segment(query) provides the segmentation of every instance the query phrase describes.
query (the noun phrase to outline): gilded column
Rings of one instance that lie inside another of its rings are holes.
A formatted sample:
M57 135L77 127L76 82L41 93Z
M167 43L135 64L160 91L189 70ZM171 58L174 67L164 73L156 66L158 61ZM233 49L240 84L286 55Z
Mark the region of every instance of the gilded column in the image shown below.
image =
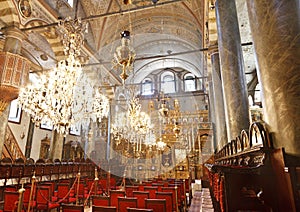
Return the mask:
M250 23L256 55L258 74L259 80L262 85L263 99L262 97L264 112L264 121L267 123L269 131L273 134L273 143L276 148L284 147L286 152L291 154L300 156L300 76L300 28L299 21L300 13L298 0L248 0L247 3Z
M235 0L217 0L216 5L216 13L218 37L219 54L220 58L221 74L225 107L226 120L228 141L235 139L243 129L248 129L250 124L249 115L249 109L246 82L244 72L244 66L238 22L236 9Z
M215 125L216 133L215 137L216 137L217 150L220 150L227 142L226 120L225 119L224 100L223 95L222 84L220 68L219 53L214 51L211 55L212 73L211 73L213 92L214 90L212 97L210 97L214 99L215 109L214 111L215 115Z

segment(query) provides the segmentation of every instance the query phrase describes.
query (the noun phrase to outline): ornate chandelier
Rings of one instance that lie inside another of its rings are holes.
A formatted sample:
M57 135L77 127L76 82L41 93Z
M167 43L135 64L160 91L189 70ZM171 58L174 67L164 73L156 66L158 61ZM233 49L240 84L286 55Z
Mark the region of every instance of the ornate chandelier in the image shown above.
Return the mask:
M131 71L133 67L132 66L136 56L135 52L133 48L130 44L130 32L128 31L123 31L121 34L121 46L117 47L114 56L114 60L113 62L122 67L122 72L120 75L120 76L123 81L123 85L125 82L125 81L128 77L127 71Z
M107 99L97 91L95 93L90 81L82 71L81 63L79 62L80 48L83 41L83 33L86 29L86 25L81 22L80 19L72 20L69 18L59 23L59 32L62 33L62 38L64 46L64 51L67 56L67 58L58 62L57 66L47 75L42 76L36 85L29 85L20 92L19 99L19 103L24 111L30 114L36 123L46 122L52 125L57 132L63 134L67 134L71 125L80 125L84 130L89 128L88 127L90 120L96 121L97 118L101 119L103 116L107 116L109 103Z
M136 140L145 139L146 134L152 129L152 126L150 118L148 114L144 112L141 111L141 106L139 102L139 98L133 97L129 102L127 106L128 106L128 108L127 113L118 113L123 115L120 115L122 116L117 115L115 122L112 126L112 133L117 137L121 136L123 138L131 142L132 143L136 141Z
M109 99L101 93L100 94L99 89L95 89L91 81L85 74L81 74L81 75L74 89L74 101L72 105L72 121L81 127L84 132L88 132L90 123L90 121L95 122L99 120L100 122L103 117L107 117L109 110Z
M157 142L156 144L157 148L157 149L161 151L165 149L166 145L166 144L162 139L161 137Z
M72 115L72 107L74 99L73 95L74 88L76 84L78 76L81 71L81 67L79 62L73 59L75 58L70 56L67 60L59 62L57 68L55 68L47 75L42 76L40 80L34 85L29 85L20 91L18 100L21 107L24 111L31 115L33 121L37 123L45 122L53 125L54 130L56 130L60 133L66 134L72 123L71 121Z
M140 134L145 134L152 128L151 123L151 121L149 115L144 112L141 111L141 106L139 102L139 99L135 97L133 97L130 101L128 107L128 117L130 121L130 125L135 131L136 132Z

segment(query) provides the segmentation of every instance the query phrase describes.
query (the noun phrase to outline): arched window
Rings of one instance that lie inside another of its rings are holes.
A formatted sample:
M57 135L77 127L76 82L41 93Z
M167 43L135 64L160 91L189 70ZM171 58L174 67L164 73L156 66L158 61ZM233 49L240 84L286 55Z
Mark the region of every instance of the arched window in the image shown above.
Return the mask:
M144 95L149 95L153 94L153 83L151 79L150 78L146 78L142 81L142 85L141 94Z
M74 0L67 0L68 3L72 8L74 4Z
M195 76L193 74L189 73L185 75L184 78L184 89L186 92L191 91L195 91L196 89L196 83Z
M161 91L163 91L165 93L175 93L176 90L175 85L175 80L174 73L173 73L170 71L166 71L162 73L161 78Z

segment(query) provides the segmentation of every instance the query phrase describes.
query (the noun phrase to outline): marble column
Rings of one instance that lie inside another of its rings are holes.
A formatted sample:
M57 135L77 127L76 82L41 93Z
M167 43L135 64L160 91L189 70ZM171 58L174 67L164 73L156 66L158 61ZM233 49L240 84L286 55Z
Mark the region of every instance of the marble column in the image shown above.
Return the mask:
M98 126L97 122L91 122L90 125L90 129L91 127L90 131L92 131L90 135L89 133L88 147L86 152L86 156L89 158L91 158L92 153L95 149L95 143L97 139L98 141L98 135L97 130Z
M7 107L6 110L4 110L0 116L0 155L2 155L2 152L4 144L6 132L6 130L8 122L9 107Z
M214 95L213 83L211 79L212 79L211 73L208 73L208 84L209 108L209 119L213 125L213 130L214 132L213 137L213 141L212 143L214 151L219 149L218 146L217 132L216 127L216 115L215 111L216 111Z
M14 27L9 27L11 28L7 28L6 33L5 31L6 37L4 45L3 52L7 52L15 54L20 54L21 52L22 45L22 41L25 37L25 36L18 28ZM10 104L6 107L8 108L1 113L0 114L0 156L2 153L2 146L3 148L6 133L6 129L8 124L8 120L9 110Z
M219 54L220 58L221 72L225 109L228 141L235 139L243 129L248 129L250 124L249 115L249 110L247 90L245 77L240 35L239 31L235 0L217 0L216 5L216 14L218 37Z
M50 149L49 158L53 160L57 159L61 160L62 158L63 149L64 139L64 135L62 134L57 133L56 129L55 131L54 129L52 132L52 138L50 146Z
M300 156L300 76L300 26L299 22L300 12L299 0L248 0L247 3L249 17L257 63L258 77L261 84L263 96L262 100L264 111L264 120L267 124L269 130L272 134L274 147L279 148L284 147L287 153Z
M212 84L213 94L211 98L213 98L215 106L214 105L215 123L215 127L216 135L215 133L216 140L217 150L219 150L224 146L226 145L227 141L226 121L225 117L224 100L223 95L222 84L220 68L219 53L214 51L211 55L212 73L211 72Z

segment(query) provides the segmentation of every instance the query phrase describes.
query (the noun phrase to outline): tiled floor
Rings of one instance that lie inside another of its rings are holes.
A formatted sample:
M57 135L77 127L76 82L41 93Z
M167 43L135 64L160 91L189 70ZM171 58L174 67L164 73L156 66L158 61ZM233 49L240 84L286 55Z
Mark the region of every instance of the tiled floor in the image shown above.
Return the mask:
M208 188L202 188L202 190L200 191L195 192L192 200L191 205L188 211L191 212L214 212L213 204L212 201L209 190Z

